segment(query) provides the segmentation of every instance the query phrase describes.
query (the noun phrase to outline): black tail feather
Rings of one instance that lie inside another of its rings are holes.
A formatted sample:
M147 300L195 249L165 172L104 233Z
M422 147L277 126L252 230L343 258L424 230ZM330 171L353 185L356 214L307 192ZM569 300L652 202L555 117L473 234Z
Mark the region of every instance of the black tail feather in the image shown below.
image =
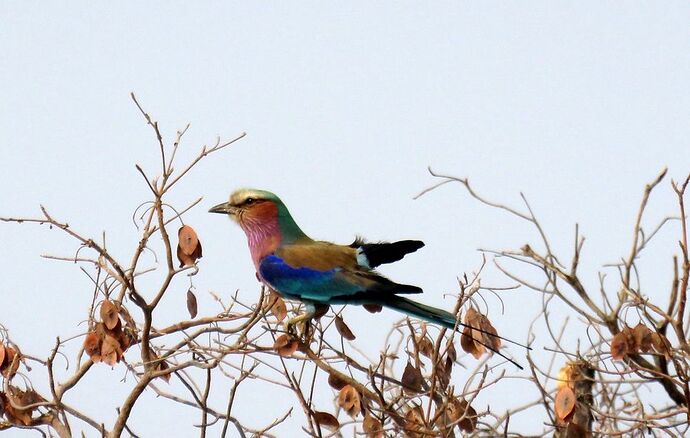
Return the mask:
M374 268L380 265L394 262L402 259L408 253L414 252L424 246L423 241L413 240L406 240L390 243L386 242L376 243L366 243L360 239L356 239L350 246L355 248L359 248L366 258L370 268Z

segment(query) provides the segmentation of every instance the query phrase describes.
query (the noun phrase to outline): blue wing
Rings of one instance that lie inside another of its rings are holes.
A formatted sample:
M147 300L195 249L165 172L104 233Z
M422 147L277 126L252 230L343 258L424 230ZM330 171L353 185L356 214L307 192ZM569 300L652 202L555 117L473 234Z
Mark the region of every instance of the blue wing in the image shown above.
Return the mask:
M350 278L342 268L338 268L322 271L306 267L294 268L277 255L269 255L262 260L259 265L259 273L263 280L278 292L288 298L327 304L342 304L350 297L366 289L354 278Z

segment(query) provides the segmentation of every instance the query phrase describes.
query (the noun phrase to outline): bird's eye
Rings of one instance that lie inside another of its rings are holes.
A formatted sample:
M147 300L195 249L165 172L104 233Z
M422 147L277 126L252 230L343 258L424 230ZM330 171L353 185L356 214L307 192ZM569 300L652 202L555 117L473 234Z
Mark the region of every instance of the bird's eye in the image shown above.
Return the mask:
M250 204L254 203L255 199L251 197L247 198L245 202L246 204Z

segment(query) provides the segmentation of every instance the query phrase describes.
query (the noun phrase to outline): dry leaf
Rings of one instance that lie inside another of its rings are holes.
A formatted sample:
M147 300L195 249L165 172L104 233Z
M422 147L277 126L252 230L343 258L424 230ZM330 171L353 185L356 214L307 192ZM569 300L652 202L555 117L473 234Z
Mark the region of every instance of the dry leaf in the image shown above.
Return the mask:
M448 339L446 343L446 356L451 362L455 362L457 358L457 355L455 347L451 339Z
M100 355L102 361L109 365L114 366L120 359L122 353L119 342L114 337L110 335L106 335L102 342Z
M286 318L287 314L287 308L284 300L274 292L271 292L271 297L274 297L270 310L273 315L275 316L278 322L282 322Z
M114 303L107 299L101 303L100 312L100 317L106 328L113 331L119 322L119 312L117 307Z
M501 340L498 336L496 329L493 326L488 318L484 315L480 315L480 327L483 331L482 336L484 337L485 343L492 346L494 350L498 350L502 346Z
M584 427L574 422L570 422L567 426L565 436L568 438L588 438L592 437L592 434L587 432Z
M614 336L611 342L611 354L613 359L618 360L622 360L626 355L628 351L628 347L629 341L628 336L628 332L624 331L621 331Z
M186 255L182 250L178 244L177 251L177 257L180 263L180 268L184 267L185 266L193 266L194 264L194 259L190 256Z
M645 353L650 351L652 347L652 336L653 332L647 327L641 323L637 323L639 324L633 329L633 334L636 352L643 352Z
M335 315L335 325L337 330L342 337L350 341L357 339L350 329L339 315Z
M438 382L442 389L446 389L449 385L452 371L453 367L453 363L450 358L446 358L445 362L441 363L437 363L436 368L436 375L438 379Z
M568 386L563 387L557 392L554 405L556 416L561 422L568 422L575 409L576 400L576 396L573 390Z
M112 330L107 328L104 322L97 323L94 329L92 337L88 335L84 345L87 349L87 340L89 343L88 347L93 347L96 351L90 355L92 361L97 362L103 361L111 366L120 361L131 342L130 337L126 334L122 328L122 321L116 316L116 322L115 326ZM100 347L95 349L94 344ZM104 346L105 341L109 344Z
M5 407L9 405L9 409L11 406L7 397L5 393L0 391L0 414L5 416L9 422L7 423L12 422L12 418L11 417L9 412L8 414L8 408ZM1 425L3 423L1 422L0 422ZM0 430L4 430L5 429L0 429Z
M180 267L187 266L193 266L197 259L202 258L202 246L195 231L192 227L185 225L178 230L178 240L177 255L180 262Z
M155 363L155 367L156 371L164 371L170 368L168 362L160 358L154 349L152 345L149 345L149 347L151 358L151 363ZM168 384L171 378L171 373L170 372L162 374L156 376L166 381Z
M4 347L5 353L5 360L4 364L2 368L2 374L6 379L11 379L17 371L19 367L20 358L15 349L9 346Z
M20 390L16 388L11 389L18 391L14 395L15 401L16 399L20 405L24 406L47 401L43 397L39 395L36 391L30 388L25 391Z
M486 348L481 344L481 333L472 329L472 327L479 327L478 317L479 313L471 306L467 311L465 317L465 326L462 333L461 340L461 346L464 351L473 355L477 360L486 352ZM479 340L479 342L475 341Z
M450 399L447 405L446 412L451 422L457 422L465 414L467 403L465 400L460 400L456 398Z
M187 298L186 302L188 311L191 319L193 319L196 317L198 309L196 296L194 294L190 288L187 292Z
M95 331L92 331L87 334L85 338L83 346L84 346L84 350L89 357L93 356L100 353L101 347L101 339Z
M417 349L420 353L428 358L431 358L433 354L433 345L431 341L428 337L424 336L420 336L415 339Z
M363 425L363 430L369 438L383 438L383 426L381 422L377 419L368 413L364 416Z
M26 406L47 401L32 389L28 389L25 391L9 385L9 394L0 394L1 399L0 404L4 404L5 410L5 414L9 421L15 424L21 424L27 426L33 425L32 413L37 408L20 409L13 407L9 399L10 396L15 405Z
M6 356L5 352L5 348L3 344L0 344L0 369L2 369Z
M44 401L45 400L32 390L23 391L15 387L9 387L9 394L3 394L3 402L5 410L5 415L10 422L16 424L20 424L25 426L29 426L33 424L32 415L33 409L20 409L13 407L9 400L10 396L15 405L24 406Z
M178 231L179 246L186 255L192 255L196 249L199 243L198 237L196 233L192 227L187 225L183 225Z
M326 412L316 411L313 414L314 420L320 425L328 428L332 430L337 430L340 426L338 420L331 414Z
M123 331L127 338L127 342L123 344L123 349L126 343L127 348L133 341L137 339L136 332L137 334L136 324L134 320L127 310L125 306L120 306L120 316L125 323Z
M464 409L458 399L452 397L448 399L444 407L439 407L436 412L437 413L437 417L435 421L435 425L441 428L448 428L448 426L454 426L464 414Z
M5 408L5 415L10 423L19 424L26 426L30 426L32 423L32 416L30 410L24 410L16 409L10 405L8 400L8 404Z
M339 376L333 373L330 373L328 379L328 384L333 388L337 390L340 390L347 385L347 381L346 381Z
M269 311L277 295L275 291L271 288L267 288L267 293L268 294L264 295L264 298L261 302L262 310ZM258 281L261 281L257 274L256 273Z
M471 354L476 358L480 358L486 350L481 344L475 343L473 336L473 330L469 327L464 327L461 337L461 348L467 353Z
M360 395L354 387L350 385L345 385L341 390L338 397L338 405L344 409L352 418L356 417L361 411L361 404Z
M281 355L285 357L290 356L297 350L298 346L298 341L290 338L287 334L283 334L277 338L272 348Z
M115 336L119 343L123 352L127 350L127 348L133 343L131 342L136 338L127 334L135 332L128 329L122 329L115 333Z
M403 373L401 380L405 391L414 393L421 392L424 380L421 371L408 362Z
M559 371L556 385L558 389L565 387L569 387L573 389L576 378L577 368L573 362L567 362Z
M105 326L103 322L99 322L94 326L94 330L98 337L102 339L108 334L111 333Z
M472 432L475 430L478 416L476 412L465 399L451 398L448 401L442 416L438 420L444 427L452 426L457 424L460 429L466 432Z
M408 410L405 416L405 423L406 435L412 438L422 438L427 434L425 433L426 425L424 419L424 415L421 406L415 406Z
M461 338L461 345L464 351L471 354L478 360L487 350L487 347L494 350L498 350L501 345L501 341L498 337L495 329L486 316L478 312L474 307L470 307L466 312L464 322L466 326L463 331Z
M296 350L300 352L308 355L311 350L310 344L314 341L312 340L305 342L298 338L297 341L298 345Z
M667 338L663 335L657 332L653 332L651 336L651 346L653 350L660 354L662 354L668 358L670 355L671 347L670 343Z
M158 371L164 371L169 369L170 368L166 360L161 360L158 366ZM171 373L166 373L159 376L159 377L169 383L171 378Z
M472 432L476 429L476 425L478 416L476 411L473 407L468 404L466 400L461 400L459 408L464 410L464 419L463 417L459 424L460 429L466 432Z

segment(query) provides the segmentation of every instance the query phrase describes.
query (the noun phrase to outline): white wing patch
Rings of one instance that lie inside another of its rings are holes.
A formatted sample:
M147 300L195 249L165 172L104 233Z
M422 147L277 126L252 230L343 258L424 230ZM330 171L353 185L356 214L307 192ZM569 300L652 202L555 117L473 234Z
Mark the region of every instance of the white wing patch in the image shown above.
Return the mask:
M366 256L362 248L360 246L356 251L356 260L358 264L359 265L368 269L371 269L368 258Z

